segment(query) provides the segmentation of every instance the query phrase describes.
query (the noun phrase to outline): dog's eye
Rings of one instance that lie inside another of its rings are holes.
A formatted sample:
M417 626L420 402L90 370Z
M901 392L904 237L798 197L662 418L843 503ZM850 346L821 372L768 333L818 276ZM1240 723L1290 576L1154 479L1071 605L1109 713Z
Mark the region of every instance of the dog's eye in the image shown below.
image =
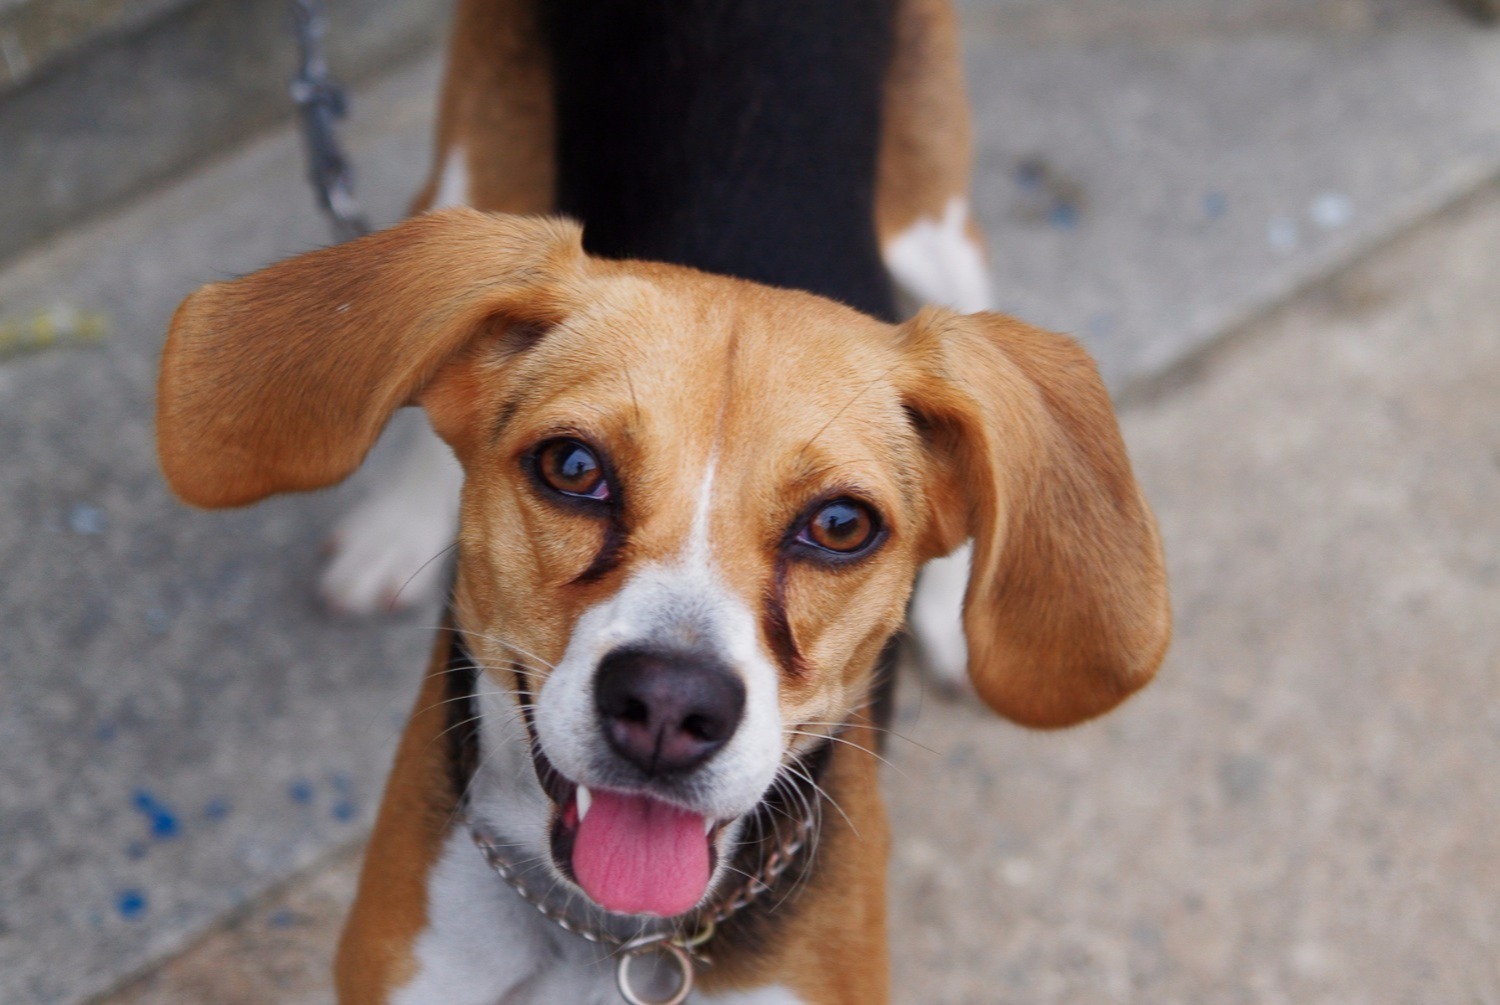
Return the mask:
M610 488L601 463L595 452L579 441L570 439L556 439L543 444L536 452L536 468L538 477L546 486L565 496L603 501L611 497Z
M852 555L869 547L879 535L880 524L876 515L867 505L851 499L837 499L822 506L816 510L796 538L797 542L842 556Z

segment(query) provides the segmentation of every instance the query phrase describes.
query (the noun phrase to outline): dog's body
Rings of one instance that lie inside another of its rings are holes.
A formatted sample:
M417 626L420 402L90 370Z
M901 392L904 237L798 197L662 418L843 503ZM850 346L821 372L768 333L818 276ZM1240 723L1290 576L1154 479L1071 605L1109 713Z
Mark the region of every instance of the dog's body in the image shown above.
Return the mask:
M612 0L593 6L470 0L461 4L441 116L438 167L419 205L578 214L586 226L449 209L195 293L177 313L164 357L159 422L163 466L178 494L201 505L233 505L338 481L356 466L396 407L419 403L466 473L451 613L400 746L338 958L339 1000L352 1003L615 1003L617 942L645 930L707 957L692 1001L778 1005L885 1001L885 822L875 773L883 667L920 566L976 542L964 612L970 679L999 712L1029 725L1060 726L1107 710L1152 676L1169 628L1159 545L1092 363L1070 342L995 316L927 312L897 327L886 268L921 297L982 308L982 256L965 209L968 145L951 12L933 0L640 3ZM427 523L462 477L430 447L416 451ZM951 582L933 624L958 622ZM591 943L555 920L606 938Z

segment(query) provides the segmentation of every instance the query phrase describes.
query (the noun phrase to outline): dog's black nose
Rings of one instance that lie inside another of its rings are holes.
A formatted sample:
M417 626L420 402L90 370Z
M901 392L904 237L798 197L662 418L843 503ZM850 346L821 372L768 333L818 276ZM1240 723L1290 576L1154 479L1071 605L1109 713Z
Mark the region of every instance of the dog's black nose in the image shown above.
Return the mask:
M664 775L691 770L708 759L730 739L742 718L746 690L739 676L713 658L700 655L625 649L609 653L601 662L596 676L595 701L605 735L614 751L649 775Z

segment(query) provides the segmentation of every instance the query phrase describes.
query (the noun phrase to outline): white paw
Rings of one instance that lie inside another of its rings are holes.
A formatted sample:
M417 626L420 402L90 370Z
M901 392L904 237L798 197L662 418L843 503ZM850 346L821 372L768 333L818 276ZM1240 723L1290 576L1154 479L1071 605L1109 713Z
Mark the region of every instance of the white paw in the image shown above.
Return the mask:
M331 559L321 579L320 592L327 606L340 613L358 615L386 613L427 603L436 598L443 586L448 563L445 552L455 539L462 470L448 447L424 426L399 462L387 472L366 499L343 517L330 538Z
M937 684L954 693L973 691L967 676L968 655L962 624L962 608L969 575L972 544L966 543L950 555L929 562L920 573L909 613L910 626L918 657L923 667Z

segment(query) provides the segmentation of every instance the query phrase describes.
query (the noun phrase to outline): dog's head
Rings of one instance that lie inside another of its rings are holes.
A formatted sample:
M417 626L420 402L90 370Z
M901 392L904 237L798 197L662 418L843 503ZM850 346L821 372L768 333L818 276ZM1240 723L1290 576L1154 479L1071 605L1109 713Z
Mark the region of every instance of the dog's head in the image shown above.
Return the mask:
M1070 341L998 316L930 312L893 327L816 297L665 266L589 259L570 223L452 210L196 292L177 311L163 358L158 420L162 464L175 491L197 505L226 506L335 483L356 468L396 408L419 403L466 468L454 614L490 684L488 736L529 740L560 778L532 832L549 833L557 867L609 910L670 915L692 908L710 886L716 852L796 756L865 706L878 656L900 626L918 567L972 538L976 545L964 616L973 685L995 710L1026 725L1062 726L1106 711L1150 678L1165 649L1169 623L1160 546L1092 362Z

